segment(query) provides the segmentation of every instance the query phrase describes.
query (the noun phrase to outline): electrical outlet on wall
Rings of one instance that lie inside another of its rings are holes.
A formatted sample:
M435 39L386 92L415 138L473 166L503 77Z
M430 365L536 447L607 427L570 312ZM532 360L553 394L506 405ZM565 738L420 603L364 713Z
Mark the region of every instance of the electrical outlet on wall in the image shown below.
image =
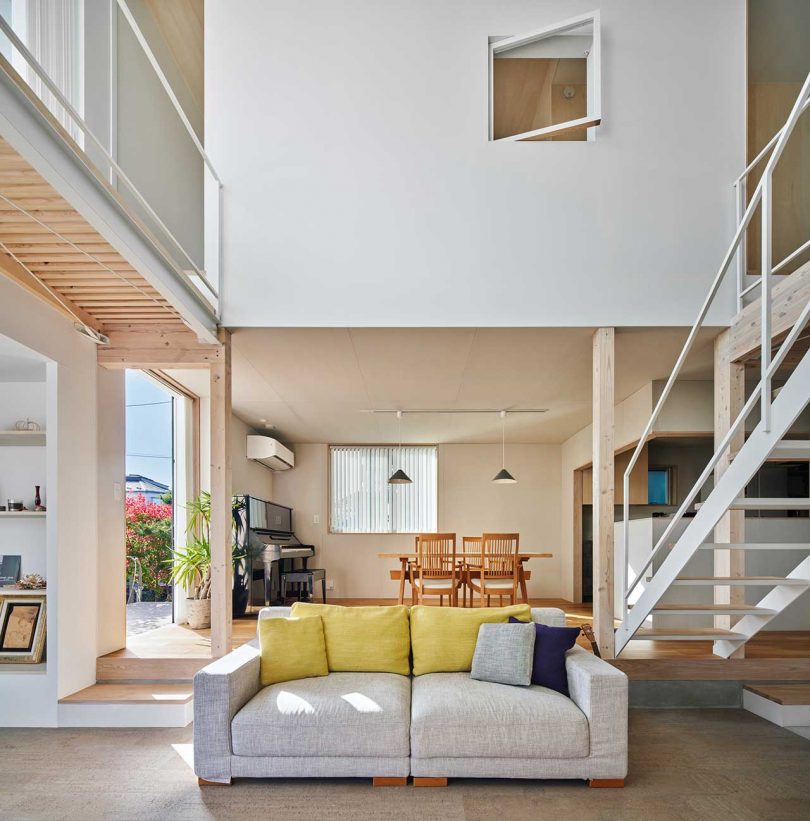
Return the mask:
M334 591L335 589L335 585L334 580L328 578L327 583L327 590L330 591Z
M317 525L320 524L320 515L316 513L316 514L313 515L313 524Z

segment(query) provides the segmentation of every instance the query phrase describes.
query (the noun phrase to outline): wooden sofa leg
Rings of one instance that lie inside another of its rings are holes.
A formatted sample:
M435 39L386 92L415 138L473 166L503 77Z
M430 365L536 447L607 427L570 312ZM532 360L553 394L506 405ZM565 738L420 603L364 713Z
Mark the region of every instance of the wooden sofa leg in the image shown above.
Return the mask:
M198 777L198 786L230 786L232 782L230 778L227 782L221 782L209 781Z
M625 779L589 779L589 786L592 788L623 788L625 785Z
M413 777L413 785L416 787L446 787L448 783L448 779L445 777Z
M406 786L407 782L407 777L373 777L372 782L374 787Z

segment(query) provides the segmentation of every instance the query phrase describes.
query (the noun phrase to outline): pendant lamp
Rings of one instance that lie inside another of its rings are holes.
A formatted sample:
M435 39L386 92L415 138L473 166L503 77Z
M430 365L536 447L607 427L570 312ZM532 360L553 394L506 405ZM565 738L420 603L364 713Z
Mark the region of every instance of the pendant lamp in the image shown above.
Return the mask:
M504 484L510 484L518 482L505 467L505 425L506 411L502 410L500 413L502 424L502 467L492 480L493 483Z
M388 480L388 484L410 484L413 482L408 475L399 467L391 476ZM402 411L397 410L398 428L399 449L401 453L402 446L401 425Z

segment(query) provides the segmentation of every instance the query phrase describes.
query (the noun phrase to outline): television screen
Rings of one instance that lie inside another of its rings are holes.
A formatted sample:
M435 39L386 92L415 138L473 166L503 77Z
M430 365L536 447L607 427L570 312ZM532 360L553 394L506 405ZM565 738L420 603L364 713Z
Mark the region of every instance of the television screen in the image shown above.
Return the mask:
M292 509L281 505L250 497L250 527L257 530L261 530L284 534L292 533Z

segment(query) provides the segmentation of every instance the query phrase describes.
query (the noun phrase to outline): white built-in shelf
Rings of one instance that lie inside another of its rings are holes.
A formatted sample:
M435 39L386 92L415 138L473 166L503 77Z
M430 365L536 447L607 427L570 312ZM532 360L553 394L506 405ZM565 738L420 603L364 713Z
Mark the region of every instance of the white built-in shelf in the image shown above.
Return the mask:
M30 519L41 518L46 518L47 512L45 511L0 511L0 518Z
M4 445L19 446L44 446L46 443L46 435L45 431L28 431L4 430L0 432L0 446Z
M43 675L47 673L47 662L43 662L36 664L8 663L0 664L0 677L5 674L12 674Z
M0 595L6 595L23 596L46 595L47 591L47 588L32 589L21 589L13 586L4 586L0 587Z

